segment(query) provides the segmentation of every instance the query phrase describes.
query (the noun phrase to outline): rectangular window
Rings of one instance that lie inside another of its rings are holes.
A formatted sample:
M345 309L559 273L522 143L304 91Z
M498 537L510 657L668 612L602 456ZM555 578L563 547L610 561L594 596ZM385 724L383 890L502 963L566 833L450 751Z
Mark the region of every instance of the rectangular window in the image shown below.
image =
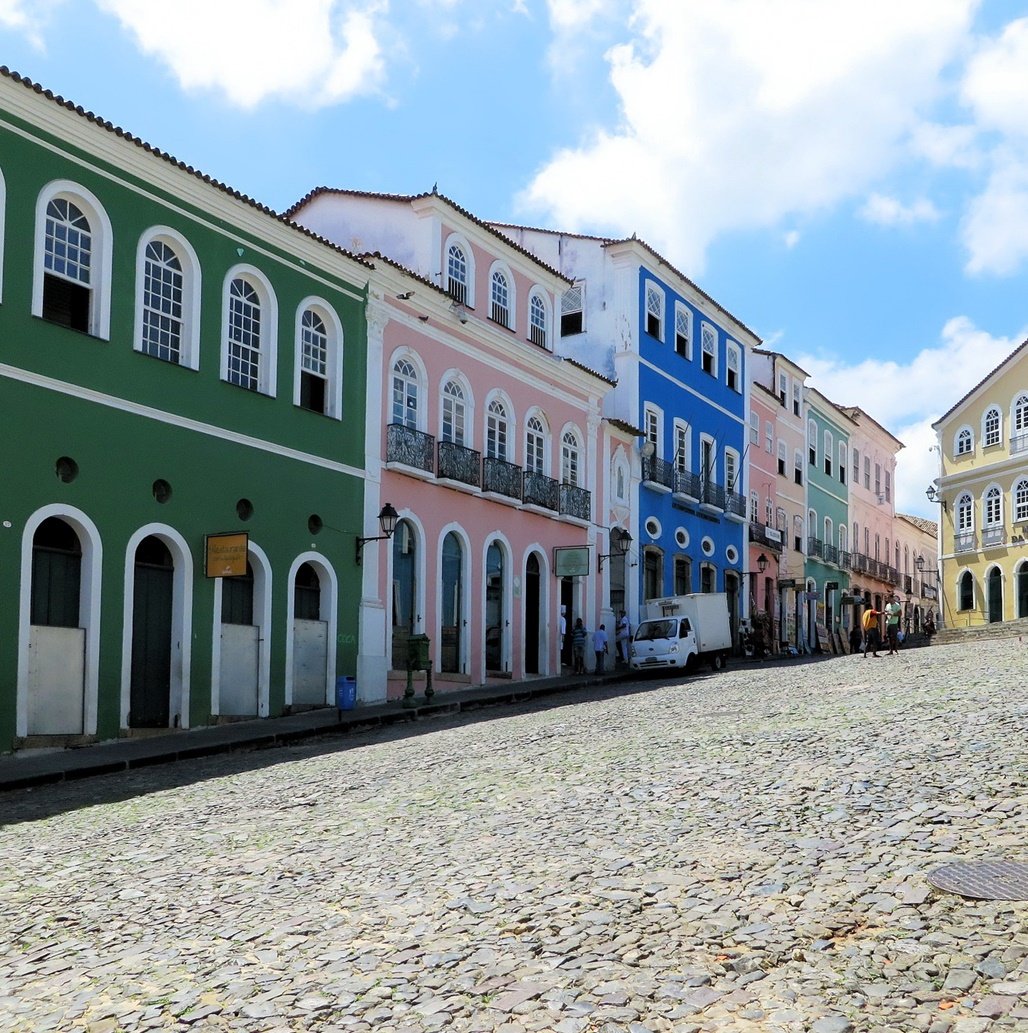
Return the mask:
M687 557L677 556L674 561L674 595L685 595L691 593L691 562Z
M870 490L870 458L865 456L864 463L864 481L865 489Z
M800 416L801 400L800 386L797 384L793 386L792 395L792 406L794 415Z
M584 332L584 284L577 283L563 294L561 302L561 336L569 336Z
M758 413L754 412L750 416L750 441L754 444L758 443L760 431L760 418Z
M854 485L859 485L860 477L860 451L854 448L852 451L853 465L852 476Z
M774 450L774 424L770 421L766 421L765 426L765 449L768 454L773 454Z
M715 377L717 376L717 340L714 328L703 322L701 330L702 365L703 371Z
M676 303L675 349L678 354L687 359L691 359L691 330L692 314L690 310L684 306Z
M740 365L740 354L737 346L730 342L726 346L726 364L727 368L726 377L726 383L729 389L741 393Z
M646 333L662 341L664 302L664 293L653 284L647 283L646 288Z
M886 470L884 475L885 479L884 483L885 487L885 501L891 501L891 475L890 471Z
M784 407L787 402L788 379L785 373L779 373L778 382L778 396L780 404Z

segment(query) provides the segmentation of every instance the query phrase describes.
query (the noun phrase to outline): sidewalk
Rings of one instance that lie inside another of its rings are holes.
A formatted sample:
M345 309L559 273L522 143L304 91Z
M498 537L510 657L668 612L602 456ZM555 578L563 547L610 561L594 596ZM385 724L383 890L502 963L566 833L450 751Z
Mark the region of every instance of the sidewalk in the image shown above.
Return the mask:
M282 717L250 720L135 738L125 738L82 747L50 750L28 750L0 756L0 791L35 787L63 781L240 750L284 745L318 735L345 733L418 720L422 718L463 712L481 707L525 702L569 691L620 682L639 677L625 667L599 675L560 676L494 684L435 695L431 703L417 695L414 707L404 707L401 700L358 706L351 712L325 707Z

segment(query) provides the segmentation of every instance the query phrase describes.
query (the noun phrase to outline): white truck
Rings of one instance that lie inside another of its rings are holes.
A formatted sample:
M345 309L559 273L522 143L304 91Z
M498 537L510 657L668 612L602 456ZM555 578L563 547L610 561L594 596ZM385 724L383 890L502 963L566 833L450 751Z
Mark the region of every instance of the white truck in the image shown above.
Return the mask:
M694 593L652 600L643 604L642 617L631 643L630 662L632 669L639 671L666 668L692 669L705 662L715 671L723 668L732 649L732 642L727 595L723 593Z

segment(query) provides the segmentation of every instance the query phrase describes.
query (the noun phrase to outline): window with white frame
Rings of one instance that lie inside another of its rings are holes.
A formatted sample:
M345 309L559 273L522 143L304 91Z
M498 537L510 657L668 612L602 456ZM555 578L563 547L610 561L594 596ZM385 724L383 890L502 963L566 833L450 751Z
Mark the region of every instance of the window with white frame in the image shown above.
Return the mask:
M780 404L784 407L787 403L788 391L788 376L783 372L778 373L778 396Z
M691 464L689 430L688 426L682 420L675 420L673 429L674 437L674 466L677 473L683 474L689 471Z
M799 383L793 385L792 392L792 408L795 416L799 416L801 409L801 389Z
M1014 485L1012 492L1012 505L1014 516L1013 518L1016 523L1028 522L1028 478L1023 478Z
M838 448L839 453L838 458L839 477L841 483L846 483L847 463L847 448L845 442L840 441Z
M525 452L525 470L532 473L541 474L545 473L545 444L546 432L542 421L536 414L528 419L526 427Z
M779 440L777 450L777 470L778 474L784 476L787 472L787 447L786 442Z
M733 449L727 448L724 451L725 481L725 486L728 491L737 492L740 469L738 452Z
M870 490L870 471L871 467L870 458L865 455L864 462L864 485L865 489Z
M655 283L647 282L645 287L646 321L646 333L663 342L663 329L665 296L663 291Z
M891 501L891 471L887 469L884 472L884 494L886 502Z
M963 427L956 435L954 452L957 457L972 453L974 447L972 430L967 427Z
M561 300L561 336L569 336L584 332L584 295L585 287L584 283L578 282L563 293Z
M469 270L467 256L464 248L459 242L452 242L447 249L447 292L458 304L469 304Z
M865 555L869 556L871 555L870 534L869 528L865 527L864 532L864 551Z
M848 538L847 534L848 530L844 523L840 523L838 527L838 547L841 552L847 552Z
M394 363L392 371L391 385L391 422L412 429L417 429L419 413L419 387L417 371L413 363L404 357Z
M773 454L774 450L774 424L770 421L765 421L765 451L769 454Z
M983 447L990 447L1000 444L1001 440L1001 415L998 407L991 407L984 413L982 431Z
M1002 492L998 486L992 485L985 492L983 498L983 527L994 528L1003 524L1002 505Z
M756 412L751 412L750 417L750 443L755 444L759 443L760 429L760 415Z
M1019 437L1028 433L1028 394L1023 393L1018 395L1014 402L1012 407L1011 420L1012 434Z
M832 471L834 444L833 436L830 431L824 430L823 451L824 473L831 477Z
M705 323L701 324L701 339L702 367L703 371L716 378L718 374L717 363L717 337L715 329L710 324Z
M307 308L302 312L300 333L301 357L300 392L299 404L302 408L321 413L327 413L330 395L329 388L329 331L325 320L315 308Z
M881 463L875 463L874 470L874 489L876 496L881 495L882 494L881 483Z
M506 328L511 328L511 299L509 282L506 273L502 270L498 269L493 271L491 278L490 313L491 320Z
M852 479L854 486L859 486L860 480L860 451L856 448L852 448L852 462L853 466L852 475Z
M803 458L801 450L797 449L794 452L794 482L799 485L803 485Z
M741 393L742 389L741 373L741 355L739 346L730 340L726 345L726 383L729 389Z
M544 299L537 293L533 293L530 298L529 305L529 338L532 343L544 349L547 345L547 314Z
M756 491L751 491L750 497L749 518L752 523L759 523L759 514L760 510L759 503L759 497Z
M162 239L154 239L146 243L143 272L142 320L141 350L148 355L176 364L181 362L184 332L184 273L181 260L173 248Z
M647 406L644 411L644 425L645 439L654 445L654 455L659 457L660 451L660 414L654 407Z
M774 507L773 502L770 496L765 497L764 516L764 524L771 527L774 516Z
M955 509L955 520L956 532L959 534L969 534L974 530L973 515L973 502L970 493L964 493L957 499Z
M818 439L816 422L812 419L808 421L807 434L808 460L810 465L817 465L817 441Z
M456 379L449 379L443 388L441 414L441 440L461 446L465 445L467 430L467 402L463 385Z
M227 323L227 354L226 381L250 391L261 391L267 361L264 352L267 335L265 331L261 293L254 282L245 276L236 276L230 280L229 289Z
M793 517L793 547L795 552L804 553L804 526L803 517L796 513Z
M685 359L692 359L692 314L691 309L676 301L675 318L675 351Z
M853 543L853 550L859 550L860 546L860 540L859 525L855 520L852 525L852 532L851 539Z
M964 570L958 577L957 590L957 606L958 610L963 611L972 610L974 607L974 581L972 572L968 570Z
M568 430L562 434L561 451L561 480L564 485L579 486L580 470L580 443L578 437L574 431Z
M486 457L508 461L508 436L509 420L507 411L503 402L497 398L489 403L487 412L486 435Z
M834 540L834 527L833 522L830 517L825 517L824 522L823 541L826 546L832 545Z
M716 459L716 444L714 439L702 433L700 439L700 471L701 485L705 487L717 482Z

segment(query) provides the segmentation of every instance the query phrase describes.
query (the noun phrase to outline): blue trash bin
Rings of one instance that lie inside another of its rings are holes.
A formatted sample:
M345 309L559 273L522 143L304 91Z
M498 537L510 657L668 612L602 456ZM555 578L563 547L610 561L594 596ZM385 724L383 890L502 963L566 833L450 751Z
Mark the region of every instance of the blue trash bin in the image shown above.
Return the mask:
M342 676L337 678L336 685L336 701L337 709L342 710L354 710L356 703L356 678L349 676Z

